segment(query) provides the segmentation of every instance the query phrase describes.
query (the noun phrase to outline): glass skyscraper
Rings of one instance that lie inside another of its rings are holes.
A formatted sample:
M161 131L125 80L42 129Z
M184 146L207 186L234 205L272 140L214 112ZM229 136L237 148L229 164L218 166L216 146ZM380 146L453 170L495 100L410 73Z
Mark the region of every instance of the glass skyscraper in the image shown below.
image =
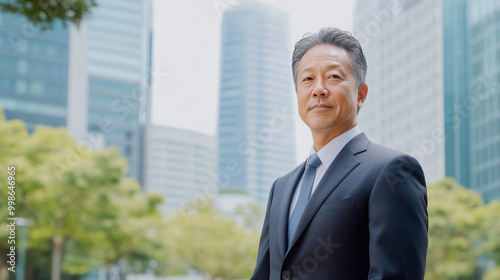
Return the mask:
M0 103L4 110L7 119L20 119L26 122L28 128L31 132L35 125L57 126L66 126L77 140L95 147L114 145L128 161L128 175L142 181L140 172L141 148L141 136L140 125L148 121L149 116L152 20L152 0L102 0L78 27L73 26L63 27L56 23L53 30L41 31L30 24L20 16L0 12ZM98 133L104 141L97 143L90 143L85 139L89 132Z
M480 193L485 202L500 198L500 21L500 2L488 0L442 0L396 1L380 0L376 1L358 0L356 10L355 35L361 39L368 61L368 84L370 88L367 102L360 114L360 126L376 141L410 153L420 160L429 183L446 176L454 178L457 182Z
M292 170L295 165L295 141L292 102L294 94L291 70L291 51L288 16L285 12L257 1L247 0L229 8L223 13L221 43L221 68L218 124L219 184L220 189L232 189L245 191L253 197L262 205L266 205L270 188L274 180Z
M470 116L470 172L471 188L480 193L485 201L500 200L500 1L475 0L468 2L468 56L470 80L469 95L467 99L467 112Z
M368 65L367 82L369 89L367 99L359 114L359 127L366 133L368 138L374 142L400 150L414 156L422 165L427 181L431 183L445 177L445 155L444 146L445 138L443 96L443 49L442 18L440 1L430 0L402 1L380 0L360 0L356 2L354 17L354 36L359 39L365 53Z
M469 120L469 116L463 112L467 107L467 97L469 93L469 84L467 40L468 29L467 28L467 0L442 0L443 14L443 22L442 26L443 34L443 61L444 111L445 133L446 137L445 142L445 176L454 178L460 185L471 187L470 176L470 162L469 143L470 137Z
M114 145L118 147L119 153L128 159L129 176L140 179L141 141L141 125L146 121L146 106L149 96L149 84L151 44L150 39L152 26L151 13L151 0L107 0L100 1L88 20L87 53L88 88L88 132L99 132L105 136L106 145Z
M0 106L2 106L7 119L21 119L25 122L29 131L33 131L35 125L58 126L65 126L67 114L68 58L69 29L63 27L59 24L55 24L54 29L46 32L41 32L21 16L7 13L0 13Z

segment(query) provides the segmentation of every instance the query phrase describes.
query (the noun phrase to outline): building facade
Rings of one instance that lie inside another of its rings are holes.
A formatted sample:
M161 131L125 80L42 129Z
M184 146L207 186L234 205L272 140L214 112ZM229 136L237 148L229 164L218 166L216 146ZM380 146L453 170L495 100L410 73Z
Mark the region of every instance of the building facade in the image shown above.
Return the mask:
M2 106L7 119L20 119L25 122L29 131L33 131L36 125L56 126L66 126L67 113L68 61L69 29L55 23L53 30L42 32L20 16L8 13L0 13L0 106Z
M454 178L459 184L465 186L471 186L470 177L470 139L469 116L462 113L466 105L469 92L469 77L467 37L468 37L466 0L442 0L443 4L443 22L442 26L443 34L443 57L444 107L445 114L444 117L446 139L445 140L445 176Z
M108 0L100 2L90 16L87 22L87 32L86 47L88 82L88 131L102 133L106 140L106 144L118 146L119 154L127 158L129 171L128 175L143 181L140 175L141 145L141 125L145 123L150 112L145 112L149 102L152 17L152 2L148 0Z
M469 134L470 148L470 187L481 194L486 203L492 200L500 200L500 1L476 0L468 2L467 10L468 22L468 56L470 85L469 92L464 112L470 117L470 130Z
M208 135L193 131L177 128L155 125L148 125L144 127L143 138L143 159L144 190L161 194L165 198L162 210L163 214L170 215L190 202L205 198L213 198L218 194L217 183L217 157L215 136Z
M368 65L367 83L369 88L367 99L359 114L359 126L367 135L370 140L402 151L414 156L422 165L428 182L431 183L445 176L445 133L443 95L443 40L442 27L442 16L441 1L427 0L410 1L366 0L356 1L353 34L359 39L365 53Z
M221 64L218 129L219 188L224 189L232 189L245 191L261 205L266 206L269 191L274 180L292 170L295 165L295 141L292 102L294 95L291 67L291 51L288 16L285 12L257 1L247 0L229 8L223 13L221 41Z
M355 35L361 40L368 63L368 78L369 92L367 101L360 113L360 125L370 138L382 144L387 145L414 155L422 164L429 184L443 177L452 177L460 184L479 192L485 202L500 198L500 69L500 5L498 1L481 0L477 1L465 0L373 1L359 0L356 6Z
M120 155L128 159L128 176L142 181L140 170L141 133L140 126L148 121L151 57L152 11L152 0L105 0L100 1L78 28L72 25L65 27L57 23L52 30L42 31L29 23L22 16L5 13L0 13L0 81L0 104L3 108L7 119L20 119L26 122L29 132L37 125L43 125L56 127L66 126L69 132L80 142L96 148L112 145L117 147Z

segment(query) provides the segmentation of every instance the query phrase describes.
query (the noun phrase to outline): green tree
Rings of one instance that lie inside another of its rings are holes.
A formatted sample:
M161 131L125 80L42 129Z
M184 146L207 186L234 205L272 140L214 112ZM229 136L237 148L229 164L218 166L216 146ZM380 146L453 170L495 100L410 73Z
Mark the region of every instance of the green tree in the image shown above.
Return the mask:
M157 233L159 228L163 227L164 221L157 207L162 203L163 197L157 194L142 192L136 181L129 178L122 178L120 187L110 192L101 192L96 200L95 204L99 210L93 217L90 223L81 225L93 233L92 239L81 239L69 242L62 270L70 274L82 274L92 267L107 267L107 279L111 279L110 268L114 266L119 266L119 279L125 279L127 272L127 262L148 261L158 257L159 251L163 249L162 236ZM140 269L135 272L145 272Z
M484 280L500 280L500 201L493 201L488 204L485 208L485 212L488 213L487 218L485 222L485 241L482 247L484 254L487 258L495 262L496 266L485 274Z
M162 249L162 237L158 234L164 223L163 218L157 208L163 201L162 196L155 194L149 194L141 192L138 184L133 179L124 179L121 188L111 195L103 195L100 200L109 206L98 214L99 223L95 225L95 230L101 233L101 245L98 251L93 256L99 255L106 267L117 265L126 261L147 260L153 259L159 254L158 251ZM120 279L125 279L126 273L124 265L120 265ZM112 203L105 203L107 201Z
M24 122L18 121L13 121L7 122L5 119L2 108L0 106L0 183L0 218L1 222L0 227L0 250L0 279L8 279L9 272L7 269L9 265L6 261L5 257L10 251L10 246L15 244L9 244L7 242L10 231L5 222L9 216L7 211L8 203L7 199L9 190L7 187L8 177L8 167L13 165L17 162L23 161L23 158L19 156L19 155L23 149L23 144L28 135ZM15 178L21 178L26 170L20 170L18 169L14 175ZM19 200L15 200L14 211L17 215ZM18 192L17 188L13 191ZM19 198L17 194L14 197Z
M250 277L256 260L260 231L256 229L250 230L245 228L232 219L213 209L210 203L208 207L198 208L196 213L191 212L187 215L179 212L167 221L167 230L165 238L167 247L171 254L170 272L177 272L195 270L205 275L209 279L242 279Z
M109 149L101 151L90 151L82 146L78 146L63 127L57 129L40 126L29 136L26 145L26 157L29 164L19 164L19 169L26 170L26 177L18 182L18 187L23 191L18 194L23 197L22 214L32 222L29 233L29 240L35 247L48 241L51 245L52 259L52 280L60 280L61 265L64 259L64 247L71 241L86 244L92 244L97 238L98 233L90 230L89 225L96 222L94 218L100 210L97 203L101 193L110 192L118 188L126 166L125 160L118 156L115 149Z
M24 17L35 26L39 27L43 30L50 29L53 27L54 22L59 21L65 26L70 22L78 26L84 17L90 13L91 9L97 5L95 0L46 0L42 1L38 0L13 0L0 3L0 10L6 12L22 15Z
M429 238L429 245L425 280L458 279L480 279L478 259L482 252L480 244L484 239L484 221L488 215L480 195L459 185L452 179L448 178L428 186Z
M77 144L64 128L52 128L40 126L29 136L22 121L6 121L0 111L0 167L6 171L0 173L1 182L7 182L7 166L14 165L16 169L16 216L27 218L30 222L28 233L28 245L31 256L51 255L51 279L60 279L62 271L68 274L83 274L93 267L115 264L121 260L150 258L156 254L157 245L162 243L162 237L155 233L155 229L162 226L163 220L157 208L162 202L160 195L143 193L135 180L125 178L126 162L124 158L118 156L114 148L97 151L92 151L85 147ZM7 209L7 188L1 188L0 193L0 207ZM0 233L2 240L9 234L6 226L1 226ZM0 249L7 254L6 243L2 242ZM41 265L47 263L31 259L31 266L35 263ZM7 211L0 211L1 218L5 221ZM38 279L44 276L36 274ZM7 263L2 261L4 267Z
M500 278L500 267L497 266L487 272L488 273L484 276L483 280L499 280Z

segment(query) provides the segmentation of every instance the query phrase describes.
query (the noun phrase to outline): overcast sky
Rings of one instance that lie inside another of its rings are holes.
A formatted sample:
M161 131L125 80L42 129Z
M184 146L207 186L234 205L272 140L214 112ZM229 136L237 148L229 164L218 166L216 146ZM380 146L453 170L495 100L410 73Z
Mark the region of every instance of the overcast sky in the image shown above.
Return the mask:
M225 8L236 3L236 0L184 0L180 1L166 0L154 0L153 68L158 72L162 73L154 86L152 123L189 129L215 135L216 131L218 102L221 14ZM317 32L321 27L334 26L344 30L351 31L354 0L262 0L262 2L275 6L287 12L290 18L291 36L292 45L307 32ZM309 129L304 125L296 112L297 163L306 159L312 144L312 140ZM295 106L297 101L293 98Z

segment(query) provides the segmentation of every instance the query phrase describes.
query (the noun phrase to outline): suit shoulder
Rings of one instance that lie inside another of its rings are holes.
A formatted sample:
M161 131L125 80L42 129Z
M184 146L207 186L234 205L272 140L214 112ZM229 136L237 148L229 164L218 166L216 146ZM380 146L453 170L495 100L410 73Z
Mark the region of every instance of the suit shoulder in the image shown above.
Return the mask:
M395 158L410 157L410 156L400 151L384 146L378 144L370 141L364 133L360 133L360 134L353 138L346 146L358 159L365 160L365 159L371 162L374 161L378 164L383 164L395 159Z
M397 150L373 143L370 143L366 153L366 157L370 159L374 164L380 168L387 169L396 169L400 170L402 165L404 170L409 170L418 171L419 174L423 174L422 166L414 157L410 155Z
M367 150L367 154L371 156L376 156L378 159L383 160L385 159L390 161L396 158L407 157L413 158L413 157L409 155L398 150L393 149L388 147L377 144L372 142L368 145Z
M383 167L394 166L394 163L403 163L406 165L411 165L412 167L420 170L422 168L419 162L412 156L397 150L384 146L374 143L370 143L367 148L366 152L356 155L361 161L366 160L370 162L375 166Z

